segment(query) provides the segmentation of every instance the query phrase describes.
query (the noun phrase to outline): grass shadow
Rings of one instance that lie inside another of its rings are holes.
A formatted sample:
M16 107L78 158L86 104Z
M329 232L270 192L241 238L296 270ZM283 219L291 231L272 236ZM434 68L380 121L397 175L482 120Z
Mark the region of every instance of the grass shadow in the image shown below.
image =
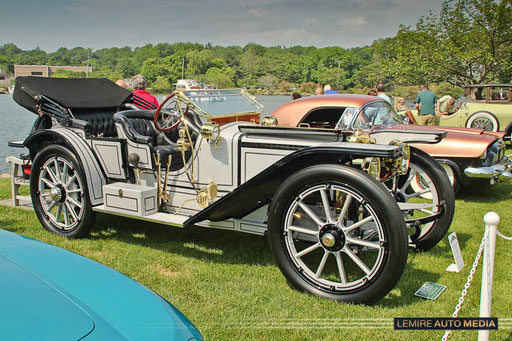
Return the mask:
M403 307L417 304L419 298L413 294L427 281L435 282L442 276L437 273L428 271L415 267L409 258L409 260L403 274L395 288L375 305L376 307L395 308Z
M457 199L477 203L494 203L503 201L508 200L512 197L512 186L507 183L498 183L492 186L480 187L476 186L469 189L462 188L457 195Z
M234 231L196 227L192 227L184 229L127 218L122 218L111 215L99 214L89 238L95 240L105 240L114 238L123 242L157 249L166 252L216 263L258 265L262 266L275 264L268 245L267 238L263 236L253 235Z

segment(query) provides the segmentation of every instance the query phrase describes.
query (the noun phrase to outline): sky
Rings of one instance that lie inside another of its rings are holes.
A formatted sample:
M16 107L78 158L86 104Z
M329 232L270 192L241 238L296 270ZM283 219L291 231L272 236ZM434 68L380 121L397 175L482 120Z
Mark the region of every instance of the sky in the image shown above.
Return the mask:
M61 47L73 48L78 46L97 50L103 48L128 46L133 47L161 43L189 42L225 46L244 46L248 43L256 43L265 46L279 46L289 47L297 45L318 47L337 46L348 48L369 45L376 39L395 36L400 24L414 26L420 17L428 15L430 9L438 16L443 0L252 0L191 0L187 1L159 0L30 0L21 1L0 0L0 5L2 16L0 28L0 45L11 42L25 50L33 49L38 46L47 52L52 52Z

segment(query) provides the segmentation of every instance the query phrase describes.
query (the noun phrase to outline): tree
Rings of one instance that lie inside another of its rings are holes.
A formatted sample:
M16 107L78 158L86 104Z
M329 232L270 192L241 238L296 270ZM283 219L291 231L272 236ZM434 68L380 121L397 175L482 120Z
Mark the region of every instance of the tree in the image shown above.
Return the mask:
M387 41L380 49L384 50L392 48L392 54L387 61L388 66L398 78L405 82L415 83L422 82L435 82L446 81L453 85L471 84L498 81L509 82L512 71L512 2L508 0L446 0L443 5L439 18L432 13L428 16L420 18L414 30L405 26L401 27L396 37Z
M260 84L268 90L272 90L273 89L277 86L279 81L275 76L271 75L267 75L260 78Z
M216 85L219 88L226 88L233 87L234 83L232 79L232 75L235 74L231 68L226 68L220 69L216 67L212 67L207 71L205 76L207 83Z

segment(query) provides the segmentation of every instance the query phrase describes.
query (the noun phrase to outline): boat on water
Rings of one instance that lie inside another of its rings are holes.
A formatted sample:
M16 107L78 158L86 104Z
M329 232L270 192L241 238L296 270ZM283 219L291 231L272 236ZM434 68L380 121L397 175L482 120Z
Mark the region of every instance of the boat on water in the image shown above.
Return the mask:
M177 83L172 84L175 86L175 90L181 91L194 102L216 102L225 101L226 97L219 91L215 85L211 85L199 83L197 80L191 79L178 79Z

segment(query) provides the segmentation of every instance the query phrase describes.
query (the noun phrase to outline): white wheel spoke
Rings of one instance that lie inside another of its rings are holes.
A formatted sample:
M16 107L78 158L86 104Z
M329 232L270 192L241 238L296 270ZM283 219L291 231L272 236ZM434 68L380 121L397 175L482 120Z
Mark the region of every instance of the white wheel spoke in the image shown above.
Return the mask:
M65 185L65 188L68 189L68 188L76 178L76 174L73 174L73 175L68 181Z
M292 231L306 234L311 235L317 236L318 235L318 231L315 231L300 227L296 226L289 226L288 229L290 231Z
M425 189L425 190L413 193L407 196L407 199L420 196L425 194L428 193L432 193L432 191L429 187L428 189Z
M343 230L346 234L363 225L369 222L374 220L374 218L373 216L369 216L365 218L352 225L347 227L344 229Z
M380 242L373 242L361 239L358 239L347 237L346 243L349 244L354 244L367 247L374 249L381 249Z
M305 255L315 250L320 247L321 247L321 244L319 243L317 243L307 248L296 254L296 257L299 258L300 258Z
M402 203L398 203L400 210L419 210L431 208L434 208L435 205L434 204L422 203L414 203L400 202Z
M67 202L68 201L75 206L81 209L82 208L82 204L77 201L73 198L68 196L67 198Z
M70 224L69 213L66 205L62 205L64 206L63 211L65 225L68 226L72 224Z
M45 178L41 178L41 181L45 184L50 188L53 188L54 186L54 184L50 182L50 181Z
M78 216L77 216L75 211L70 206L68 202L65 202L66 207L69 212L70 213L72 217L74 222L77 222L78 220Z
M347 194L345 198L345 201L341 210L340 215L336 223L340 226L343 226L342 222L346 214L351 203L353 197L351 195Z
M316 273L316 275L315 273L316 278L320 278L320 276L325 266L327 259L329 255L329 252L327 251L325 251Z
M404 192L409 186L411 182L414 178L415 177L417 172L412 168L410 168L409 176L408 178L400 190L400 192Z
M45 165L45 169L48 174L53 182L53 185L55 185L59 183L59 182L56 176L49 166L48 164L46 167Z
M357 265L368 275L369 275L371 271L370 270L352 251L346 247L343 250L354 262Z
M62 183L64 183L65 184L67 180L68 165L67 163L64 163L64 167L63 167L61 179L62 179Z
M59 165L58 159L54 159L53 162L54 160L55 170L55 176L58 177L59 182L62 182L62 176Z
M337 252L339 253L335 253L335 256L339 272L340 278L342 284L346 284L347 283L347 279L343 264L342 257L341 253Z
M321 197L327 223L328 222L333 222L330 206L329 201L325 187L324 189L320 190Z
M69 195L70 194L81 193L81 189L74 189L76 190L71 190L65 192Z
M298 201L298 204L313 221L320 227L324 225L325 223L305 204L301 201Z
M56 202L52 200L47 209L48 212L50 212L56 204Z
M57 211L55 216L56 220L56 222L59 222L60 221L60 217L62 213L63 204L59 204L57 208Z

